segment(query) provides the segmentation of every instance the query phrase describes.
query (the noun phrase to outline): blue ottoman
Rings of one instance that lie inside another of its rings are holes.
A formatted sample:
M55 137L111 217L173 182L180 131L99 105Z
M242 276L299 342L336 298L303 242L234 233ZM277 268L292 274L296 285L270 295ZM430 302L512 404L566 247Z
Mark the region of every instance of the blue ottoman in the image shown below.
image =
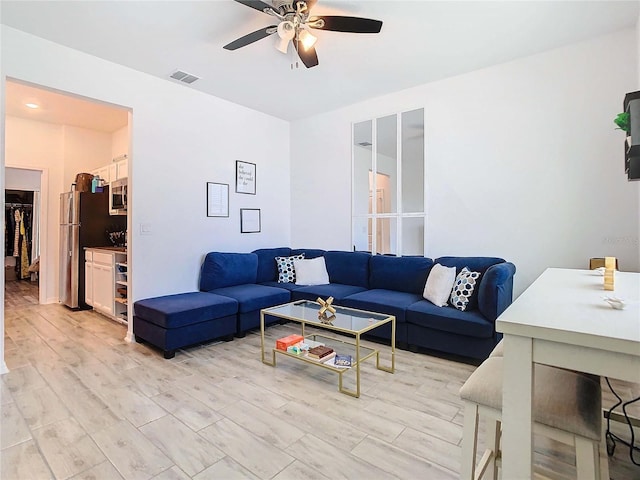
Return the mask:
M163 350L165 359L173 358L177 349L210 341L219 338L223 338L228 341L232 340L235 332L238 308L238 302L234 299L220 295L204 292L190 292L151 298L137 301L134 305L133 331L137 341L145 341Z

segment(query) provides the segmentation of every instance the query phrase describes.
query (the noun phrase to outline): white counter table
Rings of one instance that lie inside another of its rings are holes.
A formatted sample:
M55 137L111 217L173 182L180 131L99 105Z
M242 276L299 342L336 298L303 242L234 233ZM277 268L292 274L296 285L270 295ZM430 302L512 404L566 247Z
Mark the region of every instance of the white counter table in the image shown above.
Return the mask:
M547 269L497 320L496 329L504 334L504 352L502 461L503 479L526 480L532 478L532 418L531 411L534 362L640 383L640 273L615 272L615 291L605 291L603 276L592 270ZM605 296L614 296L625 299L628 303L624 310L616 310L603 300Z

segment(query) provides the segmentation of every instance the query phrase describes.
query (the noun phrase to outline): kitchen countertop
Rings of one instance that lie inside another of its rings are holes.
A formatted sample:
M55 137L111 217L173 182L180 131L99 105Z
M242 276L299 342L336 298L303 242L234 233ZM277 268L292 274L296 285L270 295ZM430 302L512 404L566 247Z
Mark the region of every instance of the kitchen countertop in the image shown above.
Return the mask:
M85 250L105 250L111 252L119 252L124 253L128 252L126 247L110 247L106 246L104 247L85 247Z

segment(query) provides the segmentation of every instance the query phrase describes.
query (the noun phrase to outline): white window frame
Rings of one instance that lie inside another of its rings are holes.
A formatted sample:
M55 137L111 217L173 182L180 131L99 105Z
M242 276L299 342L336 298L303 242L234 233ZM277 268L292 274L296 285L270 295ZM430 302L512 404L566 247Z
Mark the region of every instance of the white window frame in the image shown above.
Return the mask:
M403 212L402 195L402 115L410 111L422 109L423 113L423 126L425 125L424 114L424 106L402 112L397 112L370 119L365 119L351 124L351 147L352 153L351 164L351 184L352 196L351 201L352 205L351 236L351 244L355 247L354 230L359 219L371 219L372 229L371 250L372 254L380 253L377 244L377 237L378 219L388 218L396 220L396 251L394 255L403 256L403 219L410 218L423 218L423 256L427 251L427 180L426 157L426 142L423 135L423 212ZM355 175L355 126L360 123L371 121L372 125L372 158L371 167L372 187L368 192L377 192L377 123L379 119L388 117L396 115L396 213L377 213L377 203L374 198L371 203L372 207L372 213L362 214L356 214L355 209L356 202L355 195L356 189L354 185Z

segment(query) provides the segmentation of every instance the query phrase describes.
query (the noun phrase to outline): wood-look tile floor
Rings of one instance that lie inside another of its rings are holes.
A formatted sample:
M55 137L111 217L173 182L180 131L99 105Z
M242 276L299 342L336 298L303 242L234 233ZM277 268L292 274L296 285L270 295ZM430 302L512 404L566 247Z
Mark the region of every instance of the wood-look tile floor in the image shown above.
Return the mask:
M5 350L9 372L0 378L1 433L0 478L9 480L22 479L267 479L458 479L463 416L458 390L475 367L446 359L403 351L397 353L395 375L377 371L371 361L363 367L361 399L351 398L338 392L336 374L281 357L276 369L260 362L260 335L252 332L242 339L182 350L171 360L164 360L161 353L143 344L124 343L125 327L90 311L74 312L58 305L36 305L8 290L5 308ZM570 448L536 437L536 463L539 471L551 478L575 478L574 458ZM630 464L628 450L619 445L611 464L611 479L640 479L640 469ZM268 329L269 342L298 330L291 324ZM624 394L637 393L637 386L617 384ZM619 423L615 430L624 437L629 435Z

